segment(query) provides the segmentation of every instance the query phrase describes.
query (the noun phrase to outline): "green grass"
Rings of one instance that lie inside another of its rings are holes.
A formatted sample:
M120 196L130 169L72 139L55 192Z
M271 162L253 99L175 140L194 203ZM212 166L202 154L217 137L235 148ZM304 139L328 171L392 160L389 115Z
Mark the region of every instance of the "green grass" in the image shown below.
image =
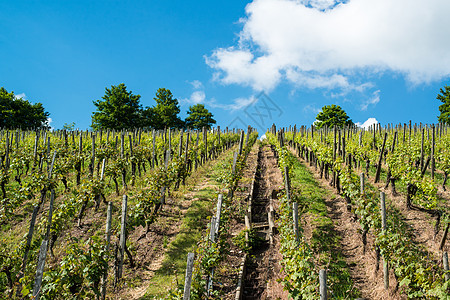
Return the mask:
M332 298L339 299L353 299L359 297L359 292L354 289L352 280L348 270L349 267L345 261L342 253L340 243L342 238L338 235L334 228L333 220L328 216L325 199L328 198L334 199L334 195L319 186L312 173L302 164L297 159L293 159L294 164L291 173L291 183L293 191L293 201L297 200L299 204L299 211L310 216L313 231L310 243L311 248L318 257L316 264L322 267L328 265L328 277L329 285L333 287L333 291Z
M192 197L199 199L194 201L188 209L182 221L180 231L172 242L169 243L161 268L156 271L152 279L147 283L149 286L143 299L158 299L166 296L169 290L176 287L177 284L180 285L184 284L184 277L186 266L187 254L194 251L198 242L201 238L203 232L207 225L217 198L217 191L214 187L217 183L220 175L222 162L231 158L232 153L229 153L221 159L206 167L204 173L204 178L208 179L208 186L196 192Z
M160 269L156 271L155 276L150 280L148 289L146 295L141 299L152 299L165 296L168 290L174 286L178 278L178 283L182 283L184 279L184 271L186 268L186 260L188 252L193 252L197 243L201 236L201 232L206 225L207 217L210 216L213 203L209 198L202 198L192 204L188 210L181 226L180 232L172 242L168 246L163 263ZM215 193L211 193L212 198Z

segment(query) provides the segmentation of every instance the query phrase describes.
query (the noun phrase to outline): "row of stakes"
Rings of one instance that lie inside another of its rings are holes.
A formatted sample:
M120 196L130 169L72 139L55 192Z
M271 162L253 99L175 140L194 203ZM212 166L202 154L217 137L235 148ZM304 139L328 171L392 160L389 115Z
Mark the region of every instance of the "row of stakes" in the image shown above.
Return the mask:
M190 299L190 291L192 278L194 258L194 253L188 253L187 260L187 264L184 289L183 300L187 300ZM320 300L327 300L327 271L323 269L319 271L319 282ZM386 207L385 200L385 192L380 192L382 224L382 230L387 231ZM298 216L298 202L293 202L293 222L294 230L297 242L299 241ZM212 218L211 235L212 242L215 236L214 232L216 232L218 228L218 224L212 224L220 220L221 196L220 194L217 208L218 216ZM385 289L389 289L389 272L388 261L383 261L384 287ZM450 279L448 256L448 252L443 252L443 264L445 272L445 279L446 281ZM289 171L287 167L285 169L285 179L286 195L290 201L290 190ZM361 177L361 190L364 191L364 175L362 172Z

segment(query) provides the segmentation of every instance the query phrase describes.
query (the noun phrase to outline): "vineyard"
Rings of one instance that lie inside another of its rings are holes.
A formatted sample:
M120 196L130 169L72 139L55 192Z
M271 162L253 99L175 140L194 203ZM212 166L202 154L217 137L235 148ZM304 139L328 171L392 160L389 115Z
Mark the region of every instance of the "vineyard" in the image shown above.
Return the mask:
M257 142L258 134L250 126L246 132L240 130L158 131L39 131L3 130L0 134L0 225L0 291L2 298L21 299L388 299L448 299L449 272L446 241L450 222L447 181L450 170L450 134L444 126L403 124L398 126L374 126L367 130L354 127L340 128L289 127L277 130L275 125L265 133L265 139Z
M188 181L191 174L196 174L210 162L224 156L238 143L243 149L244 133L214 131L176 132L168 130L163 132L84 132L2 131L1 136L1 177L0 181L2 197L0 220L2 227L0 266L0 286L2 297L54 299L67 297L88 298L104 297L109 291L123 289L122 274L127 273L122 264L127 257L126 266L132 269L139 265L137 243L148 235L159 218L174 212L166 208L173 195ZM132 241L127 240L137 231L140 235ZM257 137L254 132L252 142Z

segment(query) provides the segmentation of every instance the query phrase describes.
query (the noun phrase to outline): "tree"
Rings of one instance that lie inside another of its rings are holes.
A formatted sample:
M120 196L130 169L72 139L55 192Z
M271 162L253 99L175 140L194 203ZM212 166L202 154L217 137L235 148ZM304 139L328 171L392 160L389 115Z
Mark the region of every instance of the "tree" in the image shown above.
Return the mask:
M75 124L77 123L73 122L72 123L68 124L70 123L64 123L62 130L70 131L74 131L75 127Z
M127 91L127 87L122 83L116 86L113 86L109 89L105 87L105 94L102 98L103 100L92 101L98 110L92 114L92 126L94 130L107 129L113 129L118 130L135 128L142 126L142 108L140 102L140 95L134 95L131 91Z
M336 126L341 128L345 125L353 125L352 121L347 115L345 111L339 106L332 104L334 105L329 105L322 107L322 111L317 114L316 118L316 122L313 124L318 128L322 128L324 125L330 128Z
M185 120L186 126L191 129L200 129L204 127L211 128L212 125L216 123L216 120L213 119L213 114L207 110L203 104L197 104L193 106L190 106L188 111L187 112L188 115Z
M450 86L444 86L444 91L441 87L440 92L439 94L438 94L436 99L440 100L443 104L439 106L440 115L438 117L438 121L445 124L449 125L450 123Z
M20 128L24 129L41 128L41 127L48 128L48 118L50 114L46 112L41 102L33 104L23 98L19 98L12 92L8 93L4 87L0 87L0 128L7 128L11 129Z
M147 113L153 117L151 124L155 129L174 128L181 128L184 126L184 122L177 116L180 112L180 109L177 98L173 98L172 92L169 89L159 88L156 93L156 97L154 99L156 102L156 106L151 109L153 110Z

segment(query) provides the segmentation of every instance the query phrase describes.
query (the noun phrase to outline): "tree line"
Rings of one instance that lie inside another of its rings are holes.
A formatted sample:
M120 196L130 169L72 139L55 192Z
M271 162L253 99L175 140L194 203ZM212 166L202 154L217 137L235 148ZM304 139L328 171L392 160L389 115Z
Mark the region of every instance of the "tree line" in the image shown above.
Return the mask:
M93 102L97 109L92 116L92 126L94 130L107 129L113 129L118 130L130 128L139 128L144 127L157 129L172 128L186 128L197 129L205 127L209 128L216 123L211 112L208 111L203 104L197 104L189 107L187 118L183 121L178 115L180 111L179 103L170 90L165 88L158 89L154 98L156 104L151 107L143 107L140 103L140 95L135 95L130 91L128 91L124 83L105 89L105 94L101 100L97 100Z
M41 103L37 103L33 104L29 101L15 95L14 92L8 92L4 87L0 87L0 128L14 129L19 128L26 129L42 127L48 127L47 121L50 114L46 111Z
M141 96L133 94L132 91L128 91L125 83L105 88L105 94L101 99L92 101L97 110L92 113L92 122L91 126L93 130L112 129L118 130L136 128L152 128L156 129L173 128L182 128L197 129L205 127L209 128L216 123L212 113L207 110L203 104L197 104L189 107L187 113L188 115L184 121L179 116L180 110L180 106L178 101L169 89L163 88L158 89L154 98L156 104L151 107L143 107L140 101ZM24 129L45 128L49 128L48 119L50 113L46 111L40 102L33 104L29 101L15 95L14 92L9 92L1 86L0 91L0 128L6 128L11 129L20 128ZM75 124L73 123L68 125L64 125L64 129L73 129Z
M112 85L111 88L105 88L105 94L101 99L93 101L96 109L92 114L92 122L91 126L94 130L109 129L118 130L136 128L152 128L156 129L173 128L184 128L197 129L205 127L209 128L216 123L212 113L207 110L203 104L197 104L189 107L185 121L179 117L180 109L179 103L170 90L165 88L158 89L154 98L156 104L151 107L143 107L140 102L141 96L128 91L125 83L116 86ZM0 128L16 129L15 128L29 129L42 127L49 128L48 119L50 113L46 111L41 103L32 103L9 92L4 87L0 87ZM354 124L341 106L333 105L324 106L317 116L314 125L319 128L326 126L330 128L334 126L341 127ZM436 99L442 102L439 109L438 123L450 125L450 86L445 85L439 92ZM65 129L73 129L74 123L64 126Z

